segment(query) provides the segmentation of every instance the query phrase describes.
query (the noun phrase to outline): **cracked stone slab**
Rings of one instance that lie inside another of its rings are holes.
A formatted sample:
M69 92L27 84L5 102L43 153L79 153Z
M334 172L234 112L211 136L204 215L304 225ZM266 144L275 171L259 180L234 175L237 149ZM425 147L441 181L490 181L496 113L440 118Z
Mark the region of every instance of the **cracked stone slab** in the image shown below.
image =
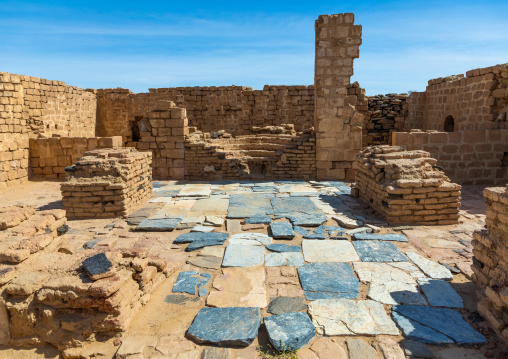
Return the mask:
M187 332L187 336L199 343L209 343L220 346L238 346L245 347L251 344L257 336L259 328L261 324L261 316L260 309L251 307L246 308L238 307L231 307L229 308L204 308L199 311Z
M177 244L182 243L190 243L198 241L212 240L224 242L229 237L229 233L215 232L204 233L200 232L191 232L185 233L180 235L175 239L173 243Z
M301 285L304 291L307 300L342 298L354 299L358 298L360 284L355 275L351 267L348 263L333 263L313 263L307 264L297 269Z
M392 306L392 316L407 337L411 339L426 343L439 345L453 343L462 345L471 344L481 344L487 342L486 338L471 327L462 317L460 313L452 309L444 308L434 308L423 306L402 305Z
M291 313L286 313L278 315L274 315L264 318L264 323L267 330L269 339L275 349L280 351L283 350L296 350L301 348L313 339L316 333L316 330L308 315L302 312L295 312Z
M393 267L386 263L366 262L353 262L354 269L358 276L361 282L370 284L369 289L367 294L369 298L383 304L388 304L392 305L401 304L427 305L427 302L418 289L417 283L413 276L406 271Z
M355 235L354 233L354 238L358 240L372 240L389 241L408 242L408 241L407 237L401 234L386 234L366 233L356 233Z
M258 215L245 219L244 223L247 224L263 224L267 225L271 223L272 218L270 216L264 215Z
M199 271L183 271L185 272L180 272L172 290L173 293L186 293L194 295L198 292L196 288L200 279L199 277L195 277L195 275L199 275Z
M357 252L363 262L397 262L408 261L408 259L393 243L381 241L375 241L368 240L364 241L356 241L352 243Z
M326 336L341 335L378 335L382 334L391 335L399 335L399 331L394 323L386 313L382 304L371 300L363 300L355 301L347 299L320 299L309 303L309 313L318 333Z
M449 280L453 279L453 274L445 267L428 259L427 259L416 253L412 252L407 252L406 254L409 259L417 266L429 277L433 279L440 279Z
M359 261L360 259L352 243L347 241L309 240L304 240L302 243L302 248L304 257L307 262L350 262Z
M301 266L305 265L303 257L301 253L289 252L283 252L281 253L269 253L265 254L265 266L269 267L274 266Z
M442 280L424 279L423 278L418 280L418 282L428 301L431 306L437 307L460 308L464 308L464 304L462 298L448 282ZM411 304L409 303L399 303L402 304Z
M240 245L233 244L229 244L226 249L223 262L221 267L253 267L263 265L264 261L265 250L264 246Z
M234 219L254 217L260 215L269 215L274 214L270 200L273 196L273 194L231 194L230 199L230 205L229 205L227 218Z
M181 220L180 218L165 218L163 219L146 219L142 220L136 228L136 231L144 231L157 232L172 231L177 228Z
M273 252L291 252L300 253L301 251L301 246L289 245L282 243L276 243L274 244L270 244L266 246L267 249Z
M257 245L270 245L272 242L272 238L266 234L262 233L257 233L253 232L251 233L243 233L233 234L229 240L229 244L236 244Z

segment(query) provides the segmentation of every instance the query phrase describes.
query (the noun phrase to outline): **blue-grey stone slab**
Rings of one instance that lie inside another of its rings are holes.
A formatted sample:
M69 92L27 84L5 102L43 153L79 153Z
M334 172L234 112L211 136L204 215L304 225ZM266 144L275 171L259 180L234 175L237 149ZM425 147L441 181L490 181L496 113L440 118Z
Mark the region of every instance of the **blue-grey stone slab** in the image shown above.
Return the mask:
M205 296L208 292L208 289L206 288L199 288L198 291L198 296L201 297Z
M290 223L288 222L274 222L270 224L270 229L272 233L272 237L278 239L292 239L295 237L295 233Z
M327 299L358 299L360 284L351 267L348 263L335 263L325 262L323 263L314 263L306 264L297 269L302 287L305 292L305 296L307 300Z
M201 275L202 277L211 278L211 274L207 273L202 273Z
M278 191L276 187L274 186L253 186L252 189L253 192L260 192L273 193L277 193Z
M184 294L174 294L172 295L168 295L164 300L164 302L172 304L184 305L188 302L195 302L199 301L199 298L195 297L191 297Z
M338 213L342 213L351 211L351 208L346 204L338 197L334 195L320 195L319 198L320 201L328 205L332 208L334 212Z
M274 314L276 315L286 313L298 312L303 311L308 309L308 307L305 303L303 298L299 297L283 297L279 297L271 298L270 303L267 309L268 313Z
M336 187L340 192L344 194L349 194L347 195L351 194L351 187L347 186L336 186Z
M324 235L325 233L325 231L327 227L324 225L322 225L314 229L313 233L315 234L319 234Z
M327 230L330 234L332 233L339 232L343 233L347 230L346 229L338 226L331 225L331 226L326 227L326 232Z
M264 256L265 250L264 246L242 245L229 244L226 248L222 265L222 267L253 267L263 265L264 261Z
M274 244L270 244L266 246L267 249L274 252L295 252L300 253L301 251L301 247L299 246L283 244L284 243L276 243Z
M261 314L259 308L249 307L229 307L225 308L204 308L199 311L187 332L187 336L199 343L209 343L220 346L240 346L245 347L251 344L257 336L261 321Z
M273 207L274 214L284 216L288 214L299 213L306 213L310 214L318 211L318 209L312 201L308 198L304 197L300 197L292 198L293 197L285 198L280 198L276 197L271 199L271 203Z
M323 240L328 238L328 236L324 234L309 234L302 237L305 239L310 239Z
M407 324L403 330L408 338L434 344L432 339L427 341L415 338L419 336L426 339L424 335L420 335L423 329L415 327L415 323L425 327L431 329L458 344L463 345L487 343L487 341L485 337L473 329L462 317L460 313L452 309L442 308L435 308L423 306L403 305L397 305L392 307L392 314L396 313L408 319L413 326L411 329Z
M274 315L264 318L264 322L268 333L269 339L275 349L279 351L284 350L296 350L301 348L314 338L316 330L308 315L302 312L293 312L278 315Z
M287 258L283 255L286 253L278 253L274 252L276 253L269 253L265 254L265 263L264 263L266 267L281 266L286 266L287 264Z
M303 236L305 235L309 235L310 233L309 231L299 226L295 225L294 227L293 225L294 232L295 232Z
M136 228L137 231L151 231L155 232L155 231L159 232L170 231L174 230L177 227L181 220L180 218L166 218L162 219L146 219L142 220Z
M260 194L231 194L230 197L230 205L229 205L227 218L233 219L236 218L248 218L260 215L269 215L274 214L270 200L275 195L271 194Z
M418 282L428 301L431 306L439 307L458 308L463 308L464 306L463 300L461 297L453 288L449 283L443 280L439 280L429 279L423 278L425 279L418 279Z
M392 317L398 326L406 336L407 338L421 342L426 343L438 345L451 344L455 342L452 339L432 329L422 325L417 322L411 320L401 315L396 312L392 311Z
M229 235L230 234L221 232L210 232L206 233L200 232L191 232L185 233L180 235L175 239L173 243L179 244L180 243L191 243L193 242L210 240L225 242Z
M293 224L299 226L305 226L316 227L322 224L328 220L328 217L324 213L320 212L308 214L306 213L302 213L288 214L284 216L289 219Z
M433 353L424 345L426 344L413 340L406 339L401 341L402 346L404 349L405 353L408 358L430 358L430 359L434 358Z
M312 197L317 197L321 194L318 192L291 192L289 196L294 198L297 197L307 197L305 198Z
M400 251L393 243L381 241L364 240L352 242L360 258L364 262L393 262L408 261L407 256Z
M406 236L402 234L385 234L365 233L354 233L354 238L358 240L378 240L389 241L408 242L408 240Z
M248 218L243 222L246 224L270 224L272 219L270 216L264 215L256 215L256 216Z
M97 276L106 273L114 266L104 253L100 253L93 256L86 258L82 263L83 267L90 276Z
M348 238L347 237L341 236L333 236L329 238L332 240L346 240L347 242Z
M203 241L199 241L191 242L184 251L189 252L197 250L208 246L214 246L221 245L225 242L224 241L214 240L201 240Z
M303 256L301 253L291 252L286 252L282 253L286 258L288 262L288 266L295 266L299 267L304 265L305 263Z
M200 273L196 271L186 271L184 272L180 272L174 286L173 287L172 292L177 293L187 293L192 295L196 295L196 289L198 282L201 278L193 276Z
M206 285L207 285L210 280L210 278L204 277L200 277L197 284L197 287L200 288Z
M368 234L366 233L371 233L373 232L372 228L368 227L362 227L358 228L352 229L346 231L345 234L351 236L355 236L358 234L363 233Z

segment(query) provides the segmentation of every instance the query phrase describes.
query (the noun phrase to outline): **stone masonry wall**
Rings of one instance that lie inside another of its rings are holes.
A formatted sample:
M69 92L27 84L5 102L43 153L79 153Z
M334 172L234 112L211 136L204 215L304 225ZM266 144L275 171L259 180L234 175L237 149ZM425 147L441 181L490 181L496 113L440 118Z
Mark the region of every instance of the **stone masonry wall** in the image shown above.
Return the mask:
M469 71L464 75L456 75L430 80L425 93L416 93L411 95L409 104L414 105L409 108L409 116L407 130L416 128L426 130L449 131L489 130L496 129L508 129L507 117L508 109L508 63ZM447 130L444 125L447 118L453 118L453 127Z
M77 136L90 137L95 136L96 112L96 96L94 92L67 85L62 82L21 75L16 75L0 71L0 189L17 184L28 179L29 173L29 138L35 138L40 135L51 136L55 134L63 136Z
M356 155L361 148L361 128L363 121L363 116L352 106L346 102L347 89L350 84L350 78L353 74L353 60L359 57L359 47L361 43L362 26L354 24L354 14L348 13L335 15L320 15L315 24L315 113L314 124L316 132L316 166L318 179L354 179L353 163Z
M103 136L122 135L125 142L132 141L132 131L136 122L143 118L160 100L173 101L177 107L186 109L189 122L189 126L195 127L204 132L225 130L234 135L249 135L252 126L277 126L287 123L293 123L297 132L313 127L314 101L314 86L270 86L266 85L263 90L253 90L249 87L238 86L218 87L186 87L150 89L148 93L141 93L135 94L125 89L110 89L98 90L98 109L99 135Z
M150 197L152 190L152 156L150 152L138 152L132 148L117 148L115 149L99 149L85 153L74 166L66 167L67 181L61 184L62 200L68 218L112 218L125 216Z
M429 152L419 151L408 151L398 146L383 146L366 147L357 158L356 167L356 179L354 195L360 198L364 203L383 215L390 224L415 223L421 225L440 225L457 223L459 216L461 186L450 182L444 173L437 168L435 159L430 157Z
M122 139L119 135L112 137L55 137L30 139L30 157L32 173L34 175L40 176L46 179L65 179L65 168L76 163L79 157L83 156L85 152L97 149L104 148L123 147Z
M450 133L446 132L398 132L393 135L393 145L404 147L408 150L421 150L429 152L436 159L443 170L454 182L462 184L499 184L508 182L508 130L476 130Z
M508 186L504 187L486 188L483 193L486 200L487 211L486 220L487 229L475 232L473 242L473 262L472 269L474 273L472 279L478 287L478 311L485 318L504 341L508 344L508 318L506 314L508 310L508 254L507 250L508 230Z

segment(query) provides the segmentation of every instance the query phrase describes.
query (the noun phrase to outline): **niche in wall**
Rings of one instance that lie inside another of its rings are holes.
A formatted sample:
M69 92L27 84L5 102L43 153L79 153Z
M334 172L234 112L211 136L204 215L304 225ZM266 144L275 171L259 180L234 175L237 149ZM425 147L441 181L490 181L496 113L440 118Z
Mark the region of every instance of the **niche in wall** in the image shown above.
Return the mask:
M444 125L444 131L447 132L453 132L454 130L454 118L450 115L445 118Z

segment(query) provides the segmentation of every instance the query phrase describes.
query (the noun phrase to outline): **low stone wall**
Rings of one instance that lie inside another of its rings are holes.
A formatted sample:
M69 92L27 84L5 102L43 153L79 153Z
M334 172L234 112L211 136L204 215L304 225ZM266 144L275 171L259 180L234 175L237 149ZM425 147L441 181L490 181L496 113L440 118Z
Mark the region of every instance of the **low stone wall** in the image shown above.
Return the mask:
M121 136L114 136L112 137L57 137L30 139L30 157L32 174L48 179L65 179L65 168L74 164L85 152L102 148L109 148L122 147L123 144Z
M479 288L478 293L478 311L490 324L506 343L508 343L508 319L506 315L508 308L508 254L507 250L508 232L508 186L504 187L486 188L483 193L486 200L487 209L486 216L487 229L475 232L472 243L474 255L472 269L474 273L472 279Z
M134 147L142 151L151 151L153 160L153 176L157 179L184 179L184 165L185 151L184 147L185 137L189 130L188 125L188 121L185 108L177 108L172 101L157 101L155 109L147 114L147 117L138 123L140 138L140 142L130 142L126 145Z
M428 152L420 151L406 151L402 148L397 146L374 146L364 149L357 158L356 167L356 179L354 195L358 196L364 203L383 215L391 224L406 223L429 225L456 224L459 217L460 197L461 186L450 182L443 172L436 167L437 160L430 157Z
M80 158L75 165L66 168L67 182L62 183L61 188L63 198L62 202L67 212L67 218L112 218L126 215L144 201L150 197L152 190L152 155L148 152L138 152L132 148L120 148L118 149L102 149L86 152L84 157Z
M429 152L436 159L446 174L452 181L462 184L505 184L508 180L508 130L477 130L473 131L453 132L397 132L393 134L392 145L403 147L408 150L421 150Z
M289 135L270 135L242 136L226 139L213 139L202 133L189 134L185 143L185 178L198 180L203 179L211 180L230 179L264 178L275 179L316 179L315 142L315 133L311 132Z

